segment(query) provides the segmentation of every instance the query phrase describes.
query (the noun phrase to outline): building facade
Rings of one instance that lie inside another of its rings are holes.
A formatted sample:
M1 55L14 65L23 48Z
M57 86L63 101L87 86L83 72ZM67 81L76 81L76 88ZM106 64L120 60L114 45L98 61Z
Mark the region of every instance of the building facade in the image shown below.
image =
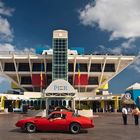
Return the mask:
M25 91L35 92L33 93L39 92L41 93L48 88L48 87L53 81L58 79L62 79L66 81L72 85L72 86L77 92L75 95L75 102L86 102L90 101L91 106L97 106L96 108L100 107L105 108L107 100L111 101L115 100L114 106L118 107L118 99L113 99L114 96L109 95L108 90L102 88L106 84L113 78L121 72L135 60L135 56L121 55L113 55L105 54L107 55L97 54L81 54L76 50L68 50L68 32L64 30L55 30L53 33L52 45L52 49L40 51L40 53L24 53L20 54L16 52L4 52L0 53L0 66L1 74L10 79L13 84L13 88L19 88ZM61 100L60 103L61 105Z

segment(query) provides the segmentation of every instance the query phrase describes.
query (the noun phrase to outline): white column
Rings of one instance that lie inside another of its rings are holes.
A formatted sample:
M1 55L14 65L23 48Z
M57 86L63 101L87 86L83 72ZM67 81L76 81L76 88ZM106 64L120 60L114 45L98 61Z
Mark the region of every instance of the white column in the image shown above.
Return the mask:
M75 110L75 98L73 98L72 101L72 109Z

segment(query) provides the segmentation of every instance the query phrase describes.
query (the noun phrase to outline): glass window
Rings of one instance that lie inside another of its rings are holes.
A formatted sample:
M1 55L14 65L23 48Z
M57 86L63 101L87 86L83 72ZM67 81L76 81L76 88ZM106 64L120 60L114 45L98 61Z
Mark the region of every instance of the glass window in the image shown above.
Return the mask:
M87 63L80 63L79 66L80 72L87 72ZM76 64L76 72L78 72L78 64Z
M70 99L68 102L68 106L71 107L72 103Z
M89 85L98 85L98 77L89 77L88 82Z
M22 76L21 79L21 84L27 84L25 85L32 84L31 79L31 77L29 76Z
M106 63L104 72L115 72L115 64L107 64Z
M91 64L90 72L101 72L101 64Z
M47 85L51 85L50 84L52 81L52 75L47 75Z
M69 63L68 66L68 70L69 72L73 72L74 70L74 64L73 63Z
M34 101L34 106L37 106L37 100Z
M47 63L46 71L49 72L53 71L52 70L52 63Z
M30 63L19 63L18 67L18 71L30 71L29 64Z
M5 63L4 71L15 71L15 68L14 63Z
M66 106L66 101L64 99L63 104L63 106Z
M31 100L31 106L33 106L33 100Z
M68 76L68 81L72 86L73 84L73 76Z
M44 71L44 64L42 63L33 63L33 66L32 71Z
M40 106L41 101L39 99L38 102L38 106Z
M58 104L58 100L55 100L55 105L57 108Z
M62 106L62 100L59 101L59 106Z
M54 106L54 100L51 100L51 105Z

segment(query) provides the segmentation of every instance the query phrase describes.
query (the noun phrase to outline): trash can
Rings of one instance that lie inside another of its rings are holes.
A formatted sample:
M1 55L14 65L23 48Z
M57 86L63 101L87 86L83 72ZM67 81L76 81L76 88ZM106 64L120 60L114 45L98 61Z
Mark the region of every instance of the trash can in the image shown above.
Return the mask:
M24 104L23 104L22 108L22 112L25 113L27 113L28 109L28 105Z

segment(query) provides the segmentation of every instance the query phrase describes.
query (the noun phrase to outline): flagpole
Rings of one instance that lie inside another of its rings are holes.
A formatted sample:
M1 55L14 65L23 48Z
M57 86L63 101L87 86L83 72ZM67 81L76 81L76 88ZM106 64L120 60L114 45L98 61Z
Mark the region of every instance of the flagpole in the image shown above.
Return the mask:
M80 78L79 76L79 82L78 87L79 89L78 88L80 94ZM79 98L79 110L80 108L80 96Z
M40 80L40 90L41 94L40 107L41 110L42 106L42 98L43 98L42 94L43 94L42 90L43 80L42 67L42 61L41 63L41 67Z
M80 94L80 64L78 64L78 90ZM80 97L79 99L79 110L80 108Z

